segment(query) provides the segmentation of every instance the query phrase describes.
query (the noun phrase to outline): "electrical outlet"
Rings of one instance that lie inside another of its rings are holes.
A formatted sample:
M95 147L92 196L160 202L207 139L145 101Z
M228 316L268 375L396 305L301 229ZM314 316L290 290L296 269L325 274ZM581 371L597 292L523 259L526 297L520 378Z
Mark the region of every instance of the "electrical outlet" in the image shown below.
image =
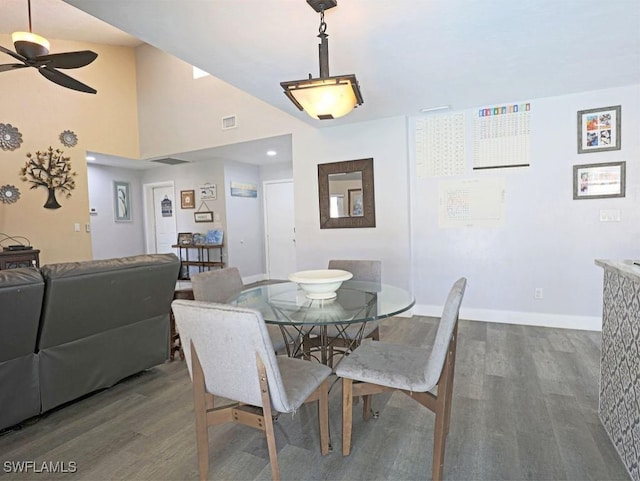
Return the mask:
M76 232L80 232L80 225L79 223L75 223L74 226L74 231Z
M535 288L534 291L534 298L537 299L543 299L543 288Z

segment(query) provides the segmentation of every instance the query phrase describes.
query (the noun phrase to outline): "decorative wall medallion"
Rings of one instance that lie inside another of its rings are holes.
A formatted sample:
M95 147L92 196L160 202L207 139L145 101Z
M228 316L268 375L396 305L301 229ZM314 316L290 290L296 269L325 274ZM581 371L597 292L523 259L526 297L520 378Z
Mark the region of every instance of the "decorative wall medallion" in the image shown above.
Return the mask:
M20 192L15 186L11 185L5 185L0 187L0 201L7 204L11 204L17 202L20 196Z
M4 124L0 123L0 147L3 150L10 150L12 151L20 147L22 140L22 135L16 127L14 127L10 124Z
M77 145L78 139L77 135L72 131L68 130L65 130L60 134L59 138L62 144L66 147L73 147Z

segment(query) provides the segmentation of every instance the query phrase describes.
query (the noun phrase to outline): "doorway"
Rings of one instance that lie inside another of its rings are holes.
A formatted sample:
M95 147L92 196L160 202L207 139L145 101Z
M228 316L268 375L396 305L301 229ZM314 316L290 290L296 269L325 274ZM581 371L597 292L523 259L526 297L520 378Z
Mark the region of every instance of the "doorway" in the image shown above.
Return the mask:
M265 245L267 277L271 279L277 279L286 280L290 274L296 271L296 252L293 179L263 182L265 225Z
M146 253L175 253L175 249L171 246L177 242L177 229L175 195L174 184L172 180L166 182L147 184L143 184L144 198Z

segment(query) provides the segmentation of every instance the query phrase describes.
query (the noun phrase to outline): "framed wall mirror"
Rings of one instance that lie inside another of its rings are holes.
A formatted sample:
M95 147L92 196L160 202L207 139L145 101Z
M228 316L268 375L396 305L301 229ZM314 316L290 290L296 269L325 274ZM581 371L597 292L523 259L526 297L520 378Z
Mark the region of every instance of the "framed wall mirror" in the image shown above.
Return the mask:
M321 164L318 165L319 208L320 212L320 228L352 228L375 227L375 207L373 158Z

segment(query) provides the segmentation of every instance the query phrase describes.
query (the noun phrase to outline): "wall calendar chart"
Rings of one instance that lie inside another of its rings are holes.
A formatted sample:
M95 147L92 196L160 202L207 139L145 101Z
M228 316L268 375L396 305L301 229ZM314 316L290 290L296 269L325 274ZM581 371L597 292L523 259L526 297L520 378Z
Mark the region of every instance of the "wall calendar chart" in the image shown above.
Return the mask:
M416 175L419 178L460 175L465 172L465 121L464 112L454 114L436 115L416 120L415 135Z
M473 170L512 167L525 167L530 165L530 125L531 103L523 103L497 106L479 109L474 115L473 124Z

